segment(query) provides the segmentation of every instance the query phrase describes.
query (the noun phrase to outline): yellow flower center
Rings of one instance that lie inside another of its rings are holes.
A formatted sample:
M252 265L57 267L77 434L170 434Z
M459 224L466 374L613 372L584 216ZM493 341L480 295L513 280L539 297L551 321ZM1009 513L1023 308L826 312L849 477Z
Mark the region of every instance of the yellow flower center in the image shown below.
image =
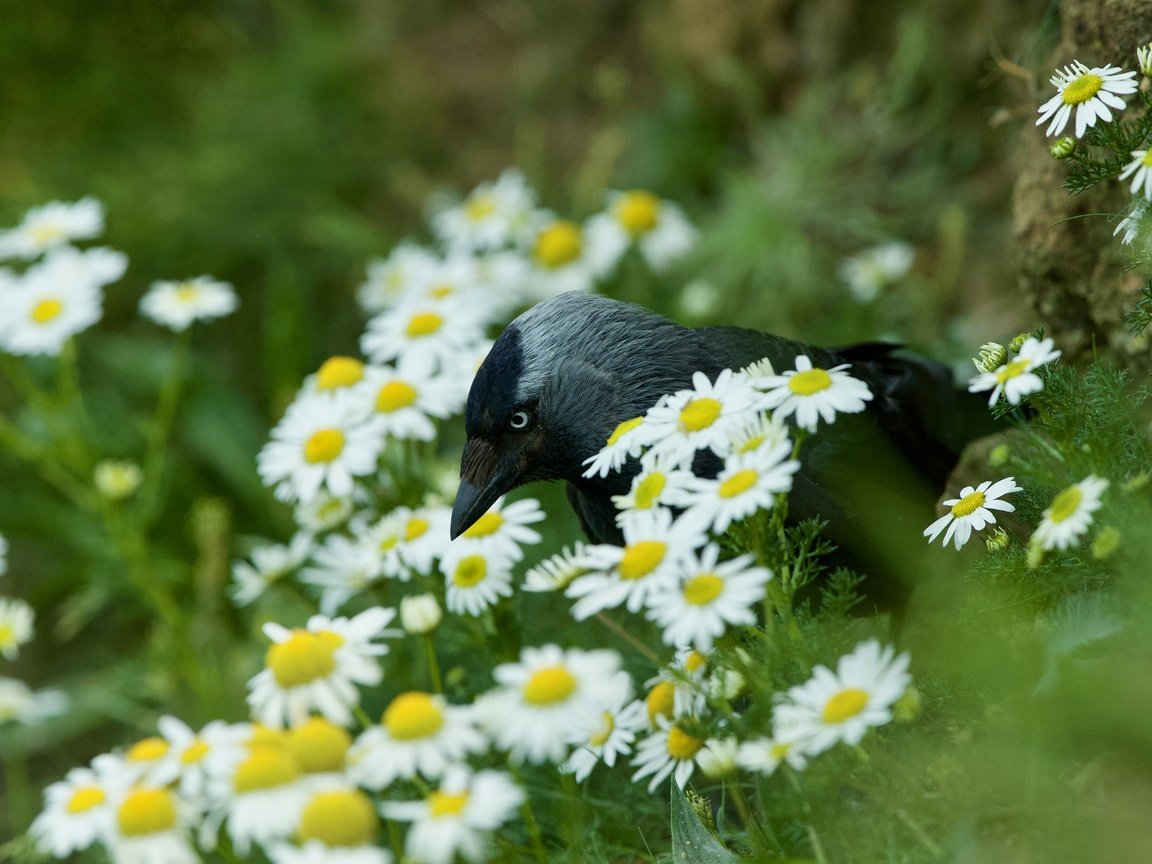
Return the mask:
M310 840L317 840L329 847L360 847L371 843L375 840L378 828L378 818L370 797L358 790L347 789L315 793L302 812L297 837L302 844Z
M792 393L801 396L810 396L832 387L832 378L826 370L818 368L813 368L795 374L788 379L788 386Z
M417 390L406 382L396 380L386 383L379 389L375 403L376 410L383 413L390 413L409 406L415 403L417 396Z
M192 304L198 299L201 292L199 287L196 283L188 282L183 282L178 285L175 290L177 301L184 304Z
M536 671L522 688L523 699L528 705L541 706L549 705L566 700L577 688L577 679L563 666L558 665L544 668Z
M40 223L32 226L30 232L34 244L39 247L44 247L65 236L63 231L59 225L51 223Z
M422 692L407 692L397 696L384 712L382 721L392 739L406 741L428 738L436 734L444 725L444 714L434 698L430 694Z
M198 737L197 737L185 748L180 757L181 763L185 765L191 765L200 762L210 751L210 745Z
M341 430L334 428L325 428L317 431L311 435L305 444L304 451L305 459L308 463L313 464L332 461L340 455L344 447L345 437Z
M496 198L491 193L475 193L468 198L465 205L465 212L468 219L475 222L482 221L493 214L497 208Z
M237 767L233 782L234 791L238 794L280 787L291 784L300 777L300 767L287 748L272 746L257 746L251 748L245 760Z
M753 487L759 478L758 472L750 469L743 469L721 483L718 491L721 498L731 498L739 496Z
M1068 105L1078 105L1091 99L1100 91L1103 85L1103 81L1101 77L1093 73L1087 73L1080 76L1068 84L1064 89L1062 93L1063 102Z
M482 555L472 555L464 558L458 563L453 574L453 582L457 587L466 588L475 586L485 579L487 572L487 561Z
M661 473L653 473L642 479L637 486L634 498L634 508L639 509L649 509L654 505L666 486L666 476Z
M287 746L287 733L281 730L271 728L259 723L252 725L252 732L247 741L247 746L251 748L258 747L282 747Z
M659 222L661 203L658 197L646 190L633 190L623 195L615 206L615 215L620 224L635 238L652 231Z
M50 322L59 316L63 310L63 304L60 300L54 299L45 299L36 304L33 308L31 313L31 317L34 322L38 324L45 324Z
M1029 368L1029 360L1016 360L1005 365L994 373L998 383L1002 385L1009 380L1022 374Z
M613 732L615 727L614 718L611 712L605 710L602 715L603 723L601 730L594 734L591 738L589 742L591 746L600 746L605 744Z
M644 417L640 416L619 423L607 439L607 446L612 446L616 444L622 436L640 426L643 422Z
M963 497L957 504L952 506L951 511L952 515L956 517L962 517L970 515L984 505L986 499L984 493L979 491L975 491Z
M427 292L427 296L436 299L443 299L448 297L455 293L455 287L450 284L440 284L432 288Z
M424 535L430 529L430 523L425 519L418 517L413 517L406 522L405 531L405 540L410 542Z
M125 755L128 761L137 762L148 762L158 760L167 754L170 745L165 739L158 737L150 737L137 742L128 749Z
M724 580L718 575L711 573L705 573L693 577L687 581L683 587L683 596L688 603L699 606L704 606L710 604L722 593L724 586Z
M433 312L423 312L415 315L410 319L406 329L407 335L412 338L425 337L438 331L445 321L441 316Z
M701 652L693 650L688 656L685 661L685 670L691 674L702 668L707 664L707 658Z
M692 432L699 431L708 427L719 417L723 406L719 401L711 398L704 397L690 400L680 412L679 419L680 425L685 432Z
M781 761L790 753L793 746L791 743L773 743L770 748L770 754L772 758Z
M674 725L668 730L667 745L667 752L676 761L687 761L692 759L703 746L706 740L690 735L678 726Z
M66 805L67 812L75 814L84 812L102 804L106 801L106 794L100 787L88 786L76 789Z
M119 830L124 837L146 836L170 830L177 826L177 810L172 793L163 789L136 789L128 794L120 806L117 815Z
M350 733L343 728L321 717L312 717L304 723L294 727L287 734L287 748L304 773L338 772L344 769L347 754L352 742Z
M316 381L317 389L326 391L335 390L356 384L362 379L363 375L364 364L357 359L344 356L333 356L324 362L317 372Z
M667 547L665 543L658 541L639 541L626 547L618 569L620 577L625 580L635 580L645 577L661 564L664 558Z
M830 724L839 724L859 714L867 705L869 698L868 692L858 688L847 688L836 693L828 700L822 713L823 722Z
M488 536L494 534L501 528L504 523L504 519L500 513L496 512L488 512L483 515L471 526L462 535L471 538L476 538Z
M335 669L335 653L343 640L337 634L326 632L315 633L304 629L294 629L288 639L271 645L266 655L265 664L272 672L278 684L285 688L296 687L327 676Z
M0 622L0 648L10 648L14 647L18 644L16 638L13 624L6 622Z
M1152 167L1152 149L1146 151L1141 160L1141 165L1148 167Z
M430 814L434 819L449 816L457 816L463 811L469 800L468 792L453 794L435 791L427 796Z
M736 452L741 453L746 453L755 451L766 441L766 435L761 434L750 437L742 443L736 448Z
M657 724L657 718L662 716L669 718L673 717L675 689L673 682L669 681L661 681L652 688L647 695L645 701L650 726L655 728Z
M535 259L542 266L549 269L559 268L579 258L583 244L580 228L573 222L566 220L558 220L542 230L537 237L534 252Z
M1074 485L1063 490L1054 498L1048 509L1048 517L1050 522L1059 523L1064 521L1077 512L1083 499L1083 494L1079 486Z

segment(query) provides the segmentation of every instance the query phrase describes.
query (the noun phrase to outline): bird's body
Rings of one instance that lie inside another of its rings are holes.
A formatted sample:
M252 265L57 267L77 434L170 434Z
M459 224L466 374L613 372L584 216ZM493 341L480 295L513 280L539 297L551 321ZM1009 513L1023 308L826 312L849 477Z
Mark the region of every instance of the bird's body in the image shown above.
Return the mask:
M738 370L767 357L777 371L793 368L797 355L807 355L818 368L850 363L852 375L865 381L875 396L864 414L841 417L806 441L789 503L792 519L819 517L829 523L828 535L866 570L885 556L874 535L883 525L866 526L894 504L890 492L916 488L907 494L929 504L943 488L965 442L987 430L987 408L956 390L949 369L931 360L894 355L892 346L868 344L833 351L738 327L689 329L641 307L594 295L566 293L538 304L513 321L495 343L472 384L465 416L468 439L461 467L461 484L453 514L452 535L459 535L509 489L534 480L567 480L569 498L593 542L621 542L612 496L627 493L636 465L599 477L584 477L585 461L597 453L619 423L644 414L662 395L692 388L692 375L699 370L713 380L725 369ZM702 453L696 470L714 474L721 464Z

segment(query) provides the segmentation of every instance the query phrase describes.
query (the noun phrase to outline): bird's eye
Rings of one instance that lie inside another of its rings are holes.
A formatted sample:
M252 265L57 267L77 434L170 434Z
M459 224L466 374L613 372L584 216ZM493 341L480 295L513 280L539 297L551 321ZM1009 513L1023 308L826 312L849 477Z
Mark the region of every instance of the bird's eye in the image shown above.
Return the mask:
M519 431L527 428L530 422L530 415L525 411L517 411L510 416L509 421L509 425L511 429Z

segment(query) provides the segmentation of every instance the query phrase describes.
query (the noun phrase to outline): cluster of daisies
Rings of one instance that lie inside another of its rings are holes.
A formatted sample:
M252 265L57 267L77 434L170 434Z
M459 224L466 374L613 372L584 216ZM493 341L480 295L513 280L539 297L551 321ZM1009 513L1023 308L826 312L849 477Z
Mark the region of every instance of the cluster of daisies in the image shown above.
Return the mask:
M125 254L107 247L78 248L74 243L98 238L104 231L104 209L96 199L86 198L71 203L52 202L29 210L17 226L0 232L0 261L19 261L23 268L18 272L10 266L0 267L0 351L16 355L59 355L71 338L98 323L103 315L103 288L121 279L129 263ZM140 300L140 312L147 318L174 331L185 330L193 321L224 316L235 310L238 301L231 286L206 277L185 280L155 282Z

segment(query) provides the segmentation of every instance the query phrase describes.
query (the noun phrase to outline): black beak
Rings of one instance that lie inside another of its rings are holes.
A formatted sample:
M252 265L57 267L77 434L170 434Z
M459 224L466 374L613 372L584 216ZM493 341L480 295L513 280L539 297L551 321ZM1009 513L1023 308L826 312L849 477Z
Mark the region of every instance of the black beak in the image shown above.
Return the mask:
M497 499L515 485L514 473L505 461L496 459L490 444L481 440L470 440L465 448L462 460L461 479L453 509L450 526L450 537L454 540L472 525L495 503Z

